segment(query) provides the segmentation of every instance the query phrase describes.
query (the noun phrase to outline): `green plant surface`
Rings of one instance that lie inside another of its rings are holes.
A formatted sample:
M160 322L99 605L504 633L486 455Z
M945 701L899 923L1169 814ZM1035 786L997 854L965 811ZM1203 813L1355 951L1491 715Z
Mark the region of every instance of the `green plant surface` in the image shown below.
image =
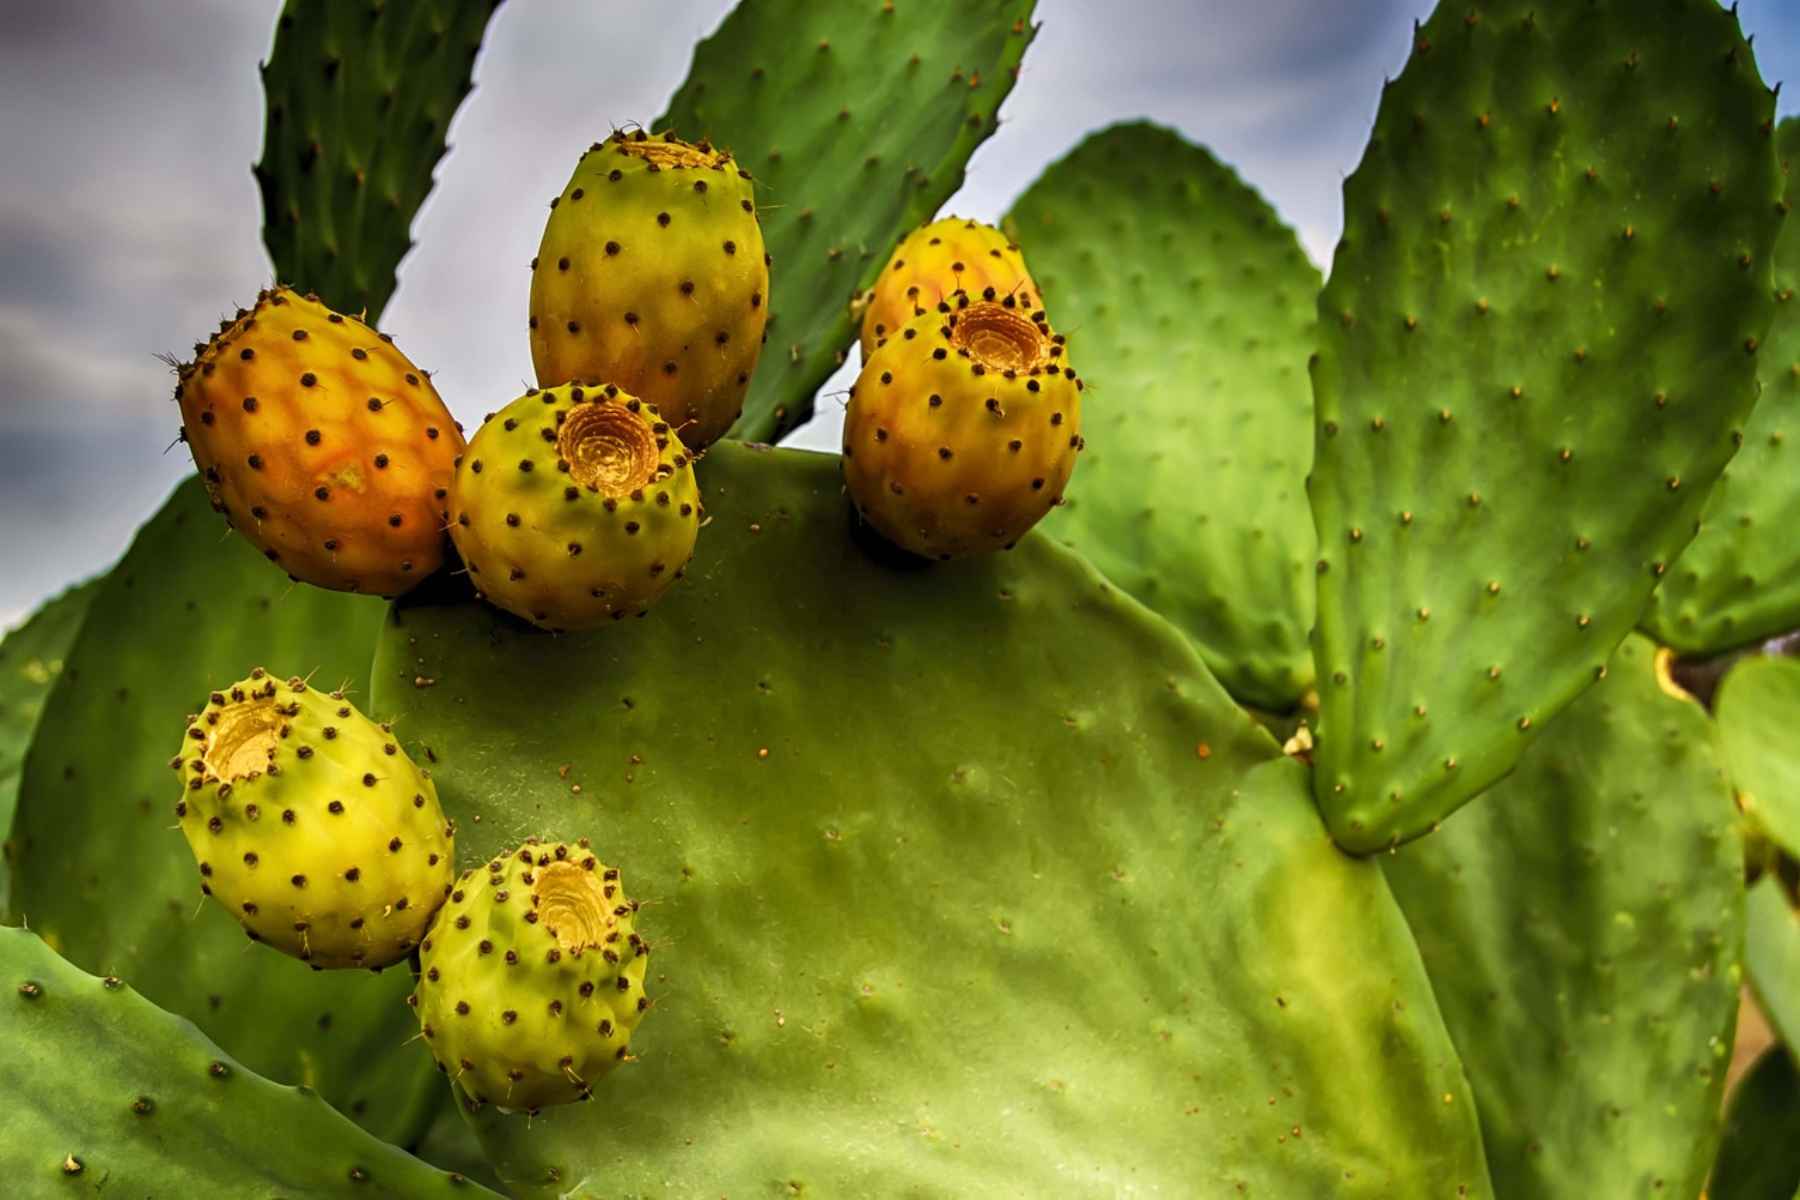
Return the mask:
M397 714L409 751L429 762L468 864L525 838L589 836L642 902L636 928L652 943L646 1014L624 1063L587 1102L526 1116L484 1108L473 1119L503 1179L522 1194L1091 1195L1488 1196L1472 1101L1404 926L1375 865L1345 857L1331 843L1309 798L1305 775L1217 685L1183 637L1050 538L1033 533L1014 552L915 569L884 565L853 541L834 457L724 443L702 465L706 552L651 616L584 635L550 636L469 599L417 595L395 607L377 653L375 709Z
M279 280L303 292L316 292L331 307L375 323L393 290L397 265L412 245L410 225L433 185L433 169L446 150L446 132L461 101L472 89L471 72L487 23L501 0L287 0L279 17L274 47L261 73L267 102L264 147L255 171L264 203L263 237Z
M182 746L185 717L257 664L285 674L310 675L319 686L362 688L383 607L379 600L293 585L251 547L219 527L198 477L180 486L93 595L85 622L46 701L24 771L15 830L13 915L82 969L128 977L152 1002L189 1019L254 1071L283 1083L305 1083L381 1137L402 1142L421 1131L439 1097L422 1050L402 1045L417 1029L402 1001L411 984L406 971L319 973L269 947L252 945L231 915L201 895L199 874L173 811L183 787L169 760Z
M1659 689L1649 640L1634 635L1616 652L1607 678L1566 710L1505 780L1430 836L1386 859L1387 877L1412 929L1474 1089L1496 1194L1508 1198L1695 1196L1700 1190L1717 1141L1716 1124L1738 1007L1737 960L1743 923L1742 851L1725 774L1704 710Z
M1775 315L1758 356L1761 395L1744 431L1744 442L1715 489L1705 511L1700 531L1658 588L1642 624L1654 637L1688 654L1714 653L1800 627L1800 556L1791 533L1800 523L1800 474L1791 440L1800 433L1800 306L1794 292L1800 281L1800 222L1790 222L1775 246ZM1795 200L1795 170L1800 167L1800 118L1789 117L1776 130L1776 148L1786 173L1786 207Z
M1800 855L1800 749L1794 742L1794 721L1800 721L1800 661L1775 657L1745 657L1729 668L1714 697L1714 710L1738 802L1751 828L1767 837L1791 855Z
M324 1103L310 1088L281 1086L259 1076L222 1050L191 1023L154 1006L117 977L96 978L70 965L29 930L0 928L0 997L6 1034L0 1041L0 1166L8 1195L27 1197L99 1194L237 1200L246 1196L469 1197L494 1194L467 1180L439 1171L365 1132Z
M773 442L811 417L816 390L843 360L857 333L850 301L872 281L900 236L932 215L960 185L969 156L992 132L1035 28L1030 23L1036 0L988 0L819 3L815 0L746 0L696 50L688 76L652 128L729 149L757 181L758 215L772 263L766 345L732 436Z
M1738 1084L1725 1115L1720 1149L1705 1196L1707 1200L1786 1200L1800 1184L1800 1077L1789 1049L1777 1044L1766 1050Z
M1137 121L1094 133L1048 170L1016 202L1004 225L1026 254L1054 326L1069 333L1069 358L1088 384L1083 429L1089 443L1062 507L1045 520L1046 530L1075 547L1119 585L1191 635L1208 667L1237 698L1275 711L1292 707L1312 682L1313 570L1317 544L1304 486L1311 459L1312 399L1305 367L1313 348L1319 273L1267 203L1208 151L1159 126Z
M1761 1006L1781 1040L1790 1047L1800 1045L1800 914L1795 911L1779 881L1773 875L1766 875L1748 891L1744 963L1746 974Z
M76 636L98 583L94 579L66 591L40 607L25 623L6 633L0 644L0 835L10 836L24 758L40 714L44 698L63 667L65 654ZM10 886L11 841L0 859L0 911L4 911Z
M1735 449L1756 396L1757 349L1769 325L1781 179L1770 136L1774 106L1736 21L1713 0L1613 0L1547 5L1531 0L1444 3L1418 31L1410 62L1384 93L1366 157L1345 185L1345 229L1319 309L1313 509L1320 540L1316 657L1321 701L1315 791L1335 837L1351 852L1371 852L1423 834L1507 772L1550 719L1595 680L1696 528L1706 496Z

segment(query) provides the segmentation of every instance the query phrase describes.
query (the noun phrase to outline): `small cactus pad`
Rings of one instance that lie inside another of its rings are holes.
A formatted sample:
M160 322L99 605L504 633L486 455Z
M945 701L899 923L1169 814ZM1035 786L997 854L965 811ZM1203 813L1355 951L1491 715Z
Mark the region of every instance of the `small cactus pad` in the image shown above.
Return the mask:
M1766 873L1748 892L1744 963L1748 980L1779 1038L1790 1047L1800 1045L1800 914L1782 880L1772 873Z
M918 228L902 239L865 298L861 326L861 351L866 362L880 340L960 290L975 299L1000 302L1030 315L1038 311L1037 291L1018 246L997 229L970 219L947 217Z
M1725 1112L1720 1148L1704 1196L1706 1200L1800 1200L1800 1129L1800 1077L1791 1048L1778 1044L1768 1047L1738 1083Z
M650 946L633 928L637 903L624 894L618 869L602 865L585 838L575 843L544 843L531 839L464 873L421 950L421 978L413 1000L428 1047L461 1093L478 1102L525 1110L592 1098L594 1086L627 1059L631 1034L650 1006L644 984Z
M316 973L301 961L252 947L237 920L201 894L194 859L172 812L175 782L168 764L176 722L258 661L316 664L315 680L363 685L383 605L371 598L293 586L238 538L222 538L199 479L189 479L144 528L92 597L83 628L45 702L23 776L14 831L14 881L10 912L81 968L125 975L156 1004L192 1021L252 1069L279 1082L306 1083L378 1136L403 1143L417 1135L443 1091L426 1055L403 1043L417 1028L401 1002L411 984L404 971Z
M1381 861L1410 925L1474 1090L1496 1195L1501 1197L1696 1196L1706 1179L1738 1002L1736 958L1743 918L1742 853L1720 757L1703 709L1660 689L1651 643L1634 635L1617 650L1608 677L1573 703L1523 757L1515 773L1432 835Z
M1547 5L1532 0L1444 3L1416 33L1411 61L1384 94L1365 158L1344 186L1345 229L1319 309L1319 351L1313 370L1316 440L1310 491L1319 539L1315 656L1320 698L1315 790L1336 840L1349 852L1368 853L1420 835L1509 770L1549 719L1595 680L1694 531L1708 492L1735 450L1755 397L1757 352L1773 310L1770 259L1781 220L1779 171L1771 140L1773 104L1735 19L1712 0L1613 0Z
M1071 331L1091 391L1082 479L1044 529L1077 548L1111 579L1191 635L1211 670L1239 700L1273 710L1292 708L1312 681L1311 630L1316 542L1304 484L1311 461L1311 395L1304 368L1312 349L1319 275L1294 236L1259 195L1207 152L1168 129L1137 121L1095 133L1047 171L1015 204L1004 225L1026 248L1056 325Z
M824 4L814 0L758 0L739 4L712 35L698 43L687 79L654 126L729 147L757 180L763 234L773 258L766 359L753 379L733 436L771 442L809 419L819 385L841 364L856 334L851 300L872 280L887 251L905 231L930 218L961 184L968 157L996 128L998 108L1011 89L1034 28L1029 24L1036 0L878 0Z
M595 1087L596 1099L524 1117L483 1108L472 1119L503 1179L522 1194L762 1195L771 1187L809 1196L1489 1197L1473 1104L1410 939L1375 864L1344 857L1326 836L1301 768L1222 692L1180 635L1049 538L1028 534L1015 551L911 570L853 543L835 456L750 447L725 439L702 464L709 544L685 583L627 637L545 638L480 604L419 596L396 603L376 657L376 703L432 768L467 862L489 863L534 829L557 839L604 830L600 859L623 868L654 951L643 980L656 1005L631 1038L632 1061Z
M842 472L851 497L862 517L890 541L922 557L945 559L1010 547L1061 500L1081 448L1081 381L1066 357L1064 339L1043 322L1002 301L975 300L957 291L879 342L851 390L843 433Z
M1726 674L1714 698L1715 713L1739 807L1752 830L1767 837L1791 856L1800 857L1800 746L1795 743L1795 729L1800 726L1800 660L1771 657L1747 657L1734 664Z
M319 294L337 308L376 320L395 287L395 269L411 246L410 225L432 186L434 167L446 150L446 132L461 101L472 89L471 70L489 19L501 0L409 0L403 4L372 3L367 0L286 0L272 51L262 71L267 113L262 158L254 169L264 202L263 237L278 276Z
M1744 444L1732 460L1707 505L1699 534L1670 568L1644 618L1644 628L1661 641L1686 653L1714 653L1800 627L1800 547L1792 533L1800 524L1800 424L1800 295L1800 221L1786 220L1775 251L1775 316L1757 356L1762 391L1744 432ZM1800 118L1788 118L1779 125L1775 142L1785 170L1786 207L1790 212L1800 183Z
M479 596L547 630L579 630L645 612L677 579L692 556L703 514L689 452L656 407L615 388L571 385L529 391L483 423L458 466L453 493L451 533Z
M395 735L360 712L339 691L327 695L296 676L282 683L258 668L247 678L213 693L202 712L191 718L173 765L180 779L176 816L199 865L203 888L243 925L249 936L319 967L384 967L402 959L419 943L454 874L454 833L445 820L431 780L399 749Z
M427 1198L493 1195L466 1180L440 1171L359 1129L306 1088L280 1086L254 1073L181 1018L159 1009L116 976L89 976L58 956L32 931L0 927L0 1026L7 1032L0 1042L0 1170L7 1195L23 1198L82 1195L180 1197L184 1200L231 1200L266 1196Z
M690 448L699 450L717 440L740 414L762 346L771 280L750 177L724 150L640 131L616 133L584 152L569 183L555 200L531 271L530 342L539 385L550 387L566 383L611 384L656 405Z
M253 309L238 311L178 372L183 431L217 512L293 578L325 588L393 596L407 590L436 570L443 560L447 489L463 437L427 374L417 368L385 337L361 321L332 311L312 296L279 287L262 293Z

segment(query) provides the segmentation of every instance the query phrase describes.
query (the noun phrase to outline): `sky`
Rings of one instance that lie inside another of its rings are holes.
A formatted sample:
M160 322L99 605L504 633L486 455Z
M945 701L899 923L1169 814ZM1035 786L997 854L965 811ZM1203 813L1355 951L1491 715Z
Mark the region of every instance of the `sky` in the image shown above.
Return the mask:
M240 0L71 0L59 4L9 6L0 49L0 608L0 629L14 624L45 598L109 565L192 463L174 439L179 420L162 351L182 354L270 279L251 164L260 152L264 105L256 65L267 56L278 3ZM1360 157L1384 78L1403 66L1423 0L1040 0L1040 29L995 135L978 151L948 212L994 221L1038 173L1095 127L1142 116L1173 126L1235 166L1295 228L1315 261L1326 265L1341 224L1341 183ZM450 145L382 325L435 379L450 408L470 426L532 382L524 319L530 261L542 231L543 199L561 189L580 149L618 125L653 120L685 75L694 42L718 25L730 0L513 0L496 15L475 71L477 88L451 127ZM1790 0L1743 0L1739 11L1769 81L1800 74L1800 5ZM822 397L819 417L790 443L835 450L842 407ZM1783 114L1800 113L1800 81L1781 100Z

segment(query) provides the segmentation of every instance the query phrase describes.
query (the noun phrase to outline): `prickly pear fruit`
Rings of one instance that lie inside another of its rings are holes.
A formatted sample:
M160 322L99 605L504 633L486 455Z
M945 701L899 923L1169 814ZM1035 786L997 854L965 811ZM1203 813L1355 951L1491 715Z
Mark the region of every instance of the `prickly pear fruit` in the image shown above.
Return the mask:
M259 667L249 677L211 696L202 713L190 719L181 751L172 761L184 784L175 814L200 867L202 890L230 910L252 938L320 967L383 967L403 958L421 941L433 913L452 888L454 828L445 819L430 777L413 764L386 727L372 721L336 692L324 694L297 677L280 684Z
M560 631L588 628L643 611L664 593L692 556L703 512L688 450L657 408L613 386L568 385L530 391L487 420L472 440L453 481L451 533L478 593L486 600L545 629Z
M722 436L738 415L762 346L770 272L749 177L730 156L705 142L693 146L668 134L616 133L585 152L566 188L555 200L534 265L530 307L531 346L539 385L611 383L657 406L696 451Z
M624 896L618 870L600 863L584 838L575 843L541 843L533 837L518 849L462 874L421 947L419 985L410 1000L420 1016L423 1035L439 1065L470 1098L514 1109L531 1109L589 1098L594 1084L627 1058L630 1036L650 1004L643 989L649 946L632 928L637 904Z
M850 494L863 518L888 539L917 555L942 559L1009 547L1060 501L1080 448L1080 380L1065 358L1063 337L1001 301L973 301L960 292L879 342L851 390L844 432L842 468Z
M460 431L427 377L384 336L357 319L331 311L315 297L279 287L261 293L255 306L229 321L181 367L176 395L183 415L183 431L217 512L295 579L334 590L397 595L417 584L442 564L445 500L455 457L464 447Z
M996 301L1033 315L1039 308L1039 290L1029 274L1019 246L998 229L970 219L948 217L922 226L903 238L867 295L862 321L861 346L865 362L880 340L960 290L974 299Z

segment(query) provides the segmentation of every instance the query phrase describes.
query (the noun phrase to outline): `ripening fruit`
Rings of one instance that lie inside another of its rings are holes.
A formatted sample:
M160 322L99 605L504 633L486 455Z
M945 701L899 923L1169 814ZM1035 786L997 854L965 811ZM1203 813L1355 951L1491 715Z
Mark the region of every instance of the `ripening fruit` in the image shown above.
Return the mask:
M962 290L973 301L990 300L1011 307L1026 315L1040 317L1036 288L1018 246L996 228L971 220L951 216L920 227L902 240L867 295L861 330L861 346L865 362L881 339L907 323Z

